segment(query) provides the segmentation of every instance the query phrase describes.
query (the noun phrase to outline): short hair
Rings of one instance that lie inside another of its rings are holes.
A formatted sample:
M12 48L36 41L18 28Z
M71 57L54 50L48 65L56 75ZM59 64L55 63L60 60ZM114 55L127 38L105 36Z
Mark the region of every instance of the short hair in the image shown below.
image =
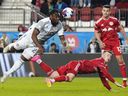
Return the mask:
M54 10L51 11L50 14L51 15L55 14L56 15L59 17L60 17L60 15L59 11L54 9Z
M111 6L109 5L103 5L103 8L109 8L110 10Z
M55 43L51 43L51 46L56 46L56 44Z

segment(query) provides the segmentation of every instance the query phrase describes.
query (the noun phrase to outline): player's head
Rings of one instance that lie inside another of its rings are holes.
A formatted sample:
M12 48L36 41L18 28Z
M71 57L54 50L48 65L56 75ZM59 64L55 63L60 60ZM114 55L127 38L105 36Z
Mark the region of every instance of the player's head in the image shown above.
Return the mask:
M102 58L104 59L106 63L110 61L111 60L112 52L110 51L104 51L102 54Z
M53 26L56 26L58 24L60 17L60 13L56 10L52 10L50 13L50 19Z
M104 5L102 9L102 13L104 18L108 18L109 17L111 12L111 8L110 5Z

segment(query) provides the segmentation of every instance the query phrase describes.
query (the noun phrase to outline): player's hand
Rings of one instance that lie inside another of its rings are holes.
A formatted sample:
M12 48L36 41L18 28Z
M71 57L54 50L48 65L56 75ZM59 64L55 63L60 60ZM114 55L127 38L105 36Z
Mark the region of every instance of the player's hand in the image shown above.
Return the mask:
M123 86L117 82L113 83L118 87L124 88L124 86Z
M99 43L101 48L104 48L105 46L105 45L102 41L100 42Z

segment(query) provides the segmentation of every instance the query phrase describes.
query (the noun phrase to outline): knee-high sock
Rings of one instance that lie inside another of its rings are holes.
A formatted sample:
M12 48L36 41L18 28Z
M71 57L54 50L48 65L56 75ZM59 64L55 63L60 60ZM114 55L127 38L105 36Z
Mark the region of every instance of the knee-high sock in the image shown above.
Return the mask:
M54 70L47 64L43 62L40 58L37 58L36 62L39 64L41 69L49 76L51 75Z
M39 64L42 70L49 76L51 75L54 70L48 65L46 63L42 62Z
M20 68L24 61L22 59L18 59L20 60L17 60L11 68L12 69L10 69L5 73L8 75L9 75L14 72L18 69Z
M61 75L61 76L54 78L55 82L60 82L65 81L69 81L69 77L64 75Z
M123 78L123 80L127 80L126 71L126 66L124 62L120 62L119 65L120 71Z

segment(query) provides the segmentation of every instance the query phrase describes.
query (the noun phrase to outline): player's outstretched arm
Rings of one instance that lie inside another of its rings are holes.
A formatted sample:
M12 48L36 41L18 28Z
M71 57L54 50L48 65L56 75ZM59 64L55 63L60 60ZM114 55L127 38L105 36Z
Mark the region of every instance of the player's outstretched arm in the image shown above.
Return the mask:
M102 72L105 77L106 78L113 83L118 87L124 88L123 87L122 85L121 85L116 81L114 79L111 75L105 68L101 68Z
M103 85L110 91L112 90L112 89L109 84L104 75L100 72L99 71L99 76Z
M32 39L35 44L39 49L40 54L43 54L43 50L44 51L37 38L37 35L40 33L38 29L35 28L32 34Z

